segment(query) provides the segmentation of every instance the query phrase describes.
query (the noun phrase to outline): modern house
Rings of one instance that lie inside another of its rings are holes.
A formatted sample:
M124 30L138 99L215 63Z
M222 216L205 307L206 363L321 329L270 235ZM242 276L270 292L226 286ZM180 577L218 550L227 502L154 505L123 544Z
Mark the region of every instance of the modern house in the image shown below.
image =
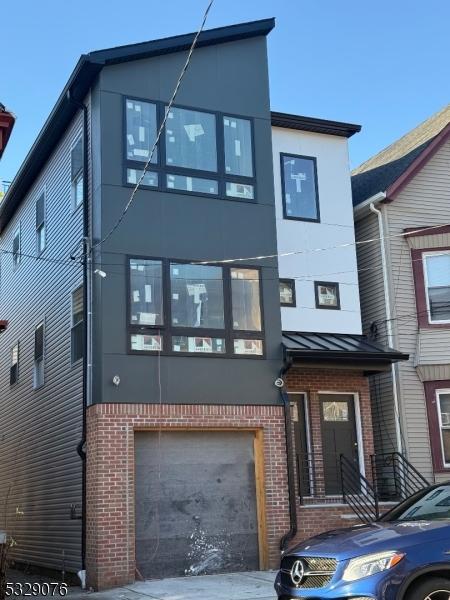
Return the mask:
M86 573L88 585L98 589L146 578L257 569L278 566L281 544L341 522L342 487L337 472L348 469L348 497L367 495L373 446L367 373L382 371L405 355L362 337L346 140L358 126L270 112L266 38L275 24L269 19L202 32L173 107L166 109L194 36L186 35L83 54L0 206L0 243L12 253L2 254L0 312L10 325L0 339L0 377L0 505L9 533L16 538L15 560L59 571ZM150 165L128 211L128 202L148 160ZM167 121L155 154L150 152L167 111ZM313 254L315 248L333 246L337 250Z
M353 172L352 179L357 240L375 240L357 246L363 328L373 339L392 345L410 356L409 360L393 366L391 371L371 378L375 447L379 454L395 451L403 452L416 468L430 481L447 480L450 472L450 250L450 104L442 110L363 164Z
M348 138L361 130L358 125L272 112L272 134L277 232L279 259L281 313L285 356L286 388L291 403L298 491L297 508L298 538L305 538L324 530L347 525L355 513L364 520L374 512L374 483L372 411L368 375L390 370L392 363L408 357L362 335L348 148Z

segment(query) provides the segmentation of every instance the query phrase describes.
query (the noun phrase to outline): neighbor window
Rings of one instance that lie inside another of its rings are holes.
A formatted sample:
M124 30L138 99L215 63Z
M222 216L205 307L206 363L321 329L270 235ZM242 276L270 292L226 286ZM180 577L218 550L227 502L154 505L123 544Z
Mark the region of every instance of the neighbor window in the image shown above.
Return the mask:
M295 279L280 279L279 283L280 305L287 307L296 307L295 283Z
M429 319L430 323L441 322L450 322L450 253L435 253L433 254L427 254L423 255L425 276L425 288Z
M166 165L175 166L204 171L217 172L216 120L214 115L210 113L172 107L169 112L166 124Z
M43 192L36 202L35 210L36 212L36 245L37 253L40 254L44 250L46 241L45 214L45 196Z
M314 282L315 288L316 308L333 309L340 309L339 284L334 282L318 282Z
M84 185L83 162L83 154L82 139L80 138L71 149L71 176L72 198L72 205L73 209L79 208L83 201Z
M35 327L34 346L34 358L33 381L33 387L36 388L41 387L44 383L44 323L42 322Z
M450 392L437 391L436 393L438 402L439 420L441 440L443 462L446 467L450 466Z
M160 259L129 258L129 347L131 352L142 353L163 351L167 354L253 355L263 356L262 321L260 294L260 270L253 268L233 268L226 266L195 264Z
M312 157L281 154L281 165L283 208L285 218L312 221L319 221L319 211L318 192L316 159Z
M15 231L13 239L12 257L13 263L13 268L17 268L21 261L21 228L20 223Z
M10 378L10 385L12 385L18 381L19 373L19 342L17 342L11 350Z
M251 123L249 120L226 116L223 119L224 139L225 161L225 172L229 175L233 175L251 177L253 176L252 136Z
M128 160L146 163L149 159L151 151L155 142L157 134L157 109L156 104L148 102L128 99L126 101L126 155ZM158 160L157 151L156 147L151 162L156 164Z
M71 303L72 301L71 312L71 352L72 362L75 362L82 358L84 354L84 326L83 321L84 317L83 300L83 286L81 286L72 292Z

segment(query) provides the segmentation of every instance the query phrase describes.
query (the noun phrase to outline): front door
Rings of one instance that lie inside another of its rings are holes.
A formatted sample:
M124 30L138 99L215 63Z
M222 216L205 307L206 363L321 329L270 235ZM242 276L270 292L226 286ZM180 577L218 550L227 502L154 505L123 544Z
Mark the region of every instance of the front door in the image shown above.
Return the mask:
M343 455L358 467L359 461L355 414L354 397L350 394L323 394L319 395L320 406L324 473L325 495L336 495L341 493L340 464L340 456Z

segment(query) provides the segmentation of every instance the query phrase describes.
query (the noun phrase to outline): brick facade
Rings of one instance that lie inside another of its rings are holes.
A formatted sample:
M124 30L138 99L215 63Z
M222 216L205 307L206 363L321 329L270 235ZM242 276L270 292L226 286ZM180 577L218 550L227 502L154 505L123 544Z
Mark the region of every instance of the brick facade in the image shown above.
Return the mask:
M134 432L138 430L165 428L173 430L177 428L218 429L243 428L263 431L265 492L266 534L268 566L276 568L279 562L279 540L289 530L289 522L285 435L283 408L278 406L153 405L149 404L98 404L88 408L87 423L87 584L98 590L128 583L135 580L134 466Z
M301 392L306 394L309 412L309 426L311 441L311 450L314 457L315 497L307 502L311 506L301 505L299 500L297 505L298 527L298 533L294 541L300 541L323 531L339 527L347 527L359 521L347 518L354 515L350 507L341 504L342 499L335 499L327 498L324 493L324 477L322 459L323 448L320 415L320 409L318 396L320 392L332 392L351 393L356 395L360 416L366 478L371 479L371 468L370 457L374 452L370 396L368 380L361 372L343 369L317 369L294 366L287 372L286 383L288 392Z

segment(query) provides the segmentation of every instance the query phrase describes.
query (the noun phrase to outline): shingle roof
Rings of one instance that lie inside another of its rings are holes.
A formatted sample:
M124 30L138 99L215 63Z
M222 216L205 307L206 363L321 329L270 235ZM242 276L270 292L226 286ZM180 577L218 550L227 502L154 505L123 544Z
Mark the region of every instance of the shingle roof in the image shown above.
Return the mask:
M448 105L389 146L362 164L352 172L352 180L353 202L355 206L379 192L384 192L410 167L413 162L433 141L450 122L450 103Z
M300 332L283 332L282 342L287 354L295 358L317 361L372 361L385 364L402 360L407 360L410 356L371 340L362 335Z

